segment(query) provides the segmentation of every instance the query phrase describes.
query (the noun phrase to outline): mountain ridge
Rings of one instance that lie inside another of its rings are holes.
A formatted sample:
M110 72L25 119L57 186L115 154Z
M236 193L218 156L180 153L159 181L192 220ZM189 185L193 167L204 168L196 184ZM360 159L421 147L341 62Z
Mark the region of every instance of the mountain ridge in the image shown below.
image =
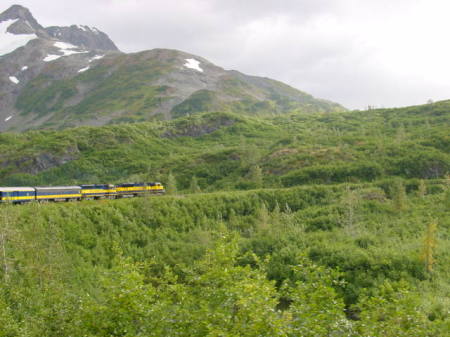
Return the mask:
M0 15L0 24L6 26L4 34L9 37L22 39L26 42L11 51L0 56L0 132L9 131L19 132L38 128L63 128L84 125L99 125L156 120L167 120L195 113L213 111L226 111L253 115L286 113L295 111L312 113L321 112L344 111L342 105L314 97L278 81L244 74L234 70L226 70L199 56L181 51L160 48L128 54L121 52L107 35L95 28L77 25L65 27L42 27L27 9L16 4Z

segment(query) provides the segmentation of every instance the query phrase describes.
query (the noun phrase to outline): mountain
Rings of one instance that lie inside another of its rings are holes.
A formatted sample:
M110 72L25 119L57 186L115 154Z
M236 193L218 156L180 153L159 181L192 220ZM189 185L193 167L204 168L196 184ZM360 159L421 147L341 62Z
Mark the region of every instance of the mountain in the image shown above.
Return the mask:
M6 29L2 29L1 33L5 35L6 32L15 35L31 35L35 34L40 37L45 38L49 37L46 32L44 28L37 22L28 9L18 5L14 5L0 15L0 21Z
M0 14L0 18L2 41L0 44L2 47L0 57L15 51L19 47L25 46L27 43L19 44L19 42L37 39L64 42L83 49L113 51L119 50L106 34L93 27L77 25L73 25L69 27L50 27L44 28L39 24L28 9L19 5L13 5L7 10Z
M328 112L346 110L338 104L319 99L280 82L266 78L245 75L237 71L228 71L201 57L177 50L157 49L130 54L122 53L106 34L95 28L77 25L66 27L42 27L34 18L28 9L15 5L0 15L0 126L0 131L20 131L36 128L59 128L83 125L102 125L115 123L173 119L194 113L209 111L230 111L242 114L276 114L295 111L310 112Z
M84 67L95 62L99 57L109 53L119 53L117 48L107 35L94 28L85 26L55 27L44 28L36 20L28 9L18 5L14 5L0 15L0 131L8 129L13 125L19 125L18 129L27 129L31 124L27 120L29 116L25 117L20 114L21 110L16 108L17 100L29 83L43 74L51 73L52 79L56 80L60 77L70 76L70 69ZM50 70L59 58L68 74L55 73Z

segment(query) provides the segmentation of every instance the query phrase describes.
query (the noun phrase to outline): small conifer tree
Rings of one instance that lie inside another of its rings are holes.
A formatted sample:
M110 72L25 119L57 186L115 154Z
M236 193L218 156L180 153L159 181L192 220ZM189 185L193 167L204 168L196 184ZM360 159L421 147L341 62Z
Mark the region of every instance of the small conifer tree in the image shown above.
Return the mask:
M281 213L280 207L278 201L276 201L275 206L271 214L271 219L274 224L279 222L280 221Z
M392 194L394 205L396 209L401 211L406 209L407 207L407 197L405 187L402 181L400 180L396 180L393 185L393 189Z
M437 223L434 221L432 221L427 224L426 232L425 233L423 247L422 256L425 266L425 268L428 273L432 273L433 269L433 266L435 262L434 252L436 247L437 242L436 237L437 227Z
M258 216L257 229L260 231L264 231L268 229L269 228L270 214L265 203L263 201L258 211Z
M395 140L397 144L401 143L402 142L406 139L406 135L405 126L402 124L397 128L396 133Z
M344 227L348 234L355 235L357 234L357 221L358 223L357 214L357 210L360 202L358 192L353 190L352 191L348 185L346 191L341 198L341 204L344 212L341 217L341 221Z
M261 188L263 185L263 180L262 169L257 165L252 165L249 172L249 180L254 184L256 188Z
M172 195L177 193L177 186L176 179L173 175L172 172L169 172L166 183L166 190L167 194Z
M201 190L198 184L198 182L196 176L194 175L191 180L190 187L189 189L191 193L197 193L201 192Z
M418 192L417 192L419 197L423 198L427 193L427 187L423 179L421 179L418 186Z

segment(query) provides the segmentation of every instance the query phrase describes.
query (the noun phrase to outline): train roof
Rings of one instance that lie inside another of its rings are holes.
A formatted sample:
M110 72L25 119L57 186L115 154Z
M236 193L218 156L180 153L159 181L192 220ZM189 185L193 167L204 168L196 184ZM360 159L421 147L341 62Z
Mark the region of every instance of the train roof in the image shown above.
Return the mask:
M32 187L0 187L0 192L14 192L18 191L25 192L33 192L36 190Z
M54 186L50 187L35 187L36 190L54 190L71 189L81 189L81 187L79 186Z
M138 187L143 186L146 184L144 183L139 183L134 182L130 183L124 183L116 184L116 186L121 187Z

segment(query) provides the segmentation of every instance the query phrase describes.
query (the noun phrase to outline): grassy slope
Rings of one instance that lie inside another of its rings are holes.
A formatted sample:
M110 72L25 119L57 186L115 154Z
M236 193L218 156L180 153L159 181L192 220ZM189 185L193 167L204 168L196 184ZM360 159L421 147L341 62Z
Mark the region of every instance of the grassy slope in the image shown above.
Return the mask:
M190 76L180 71L180 52L173 50L153 50L134 54L107 56L95 67L68 79L62 76L66 71L64 63L56 63L49 66L44 72L28 83L16 101L16 108L25 116L34 116L38 117L51 116L44 125L30 125L30 128L65 128L78 125L90 125L93 121L104 120L103 124L112 124L164 119L168 116L177 117L205 111L233 111L240 114L265 115L272 113L284 113L294 111L310 112L325 111L340 111L345 109L336 103L317 99L307 94L274 80L253 77L248 82L245 75L236 76L236 73L225 73L217 83L211 79L205 80L209 89L202 90L203 86L195 83ZM189 98L178 97L182 102L172 108L162 107L166 101L176 97L177 86L186 86L180 91L197 89ZM175 85L174 80L170 78L169 73L179 79Z
M179 188L188 189L192 176L197 176L201 189L209 191L223 189L244 189L258 187L258 183L251 173L251 169L257 165L262 168L264 184L268 187L292 186L300 184L369 181L395 176L406 178L442 178L450 171L450 144L448 132L450 116L450 102L440 102L430 105L408 108L312 115L306 114L296 114L268 118L244 117L228 113L209 113L192 116L169 122L129 124L97 128L85 127L60 131L36 131L23 134L0 134L0 185L22 185L113 182L126 180L153 179L164 180L170 170L177 179Z
M50 68L48 72L40 75L28 84L17 100L16 106L24 115L35 113L41 116L51 113L55 115L43 127L48 127L77 125L80 121L95 118L112 112L129 111L122 117L122 121L143 121L147 119L149 113L153 111L164 98L165 87L149 85L150 83L173 69L169 64L154 58L147 58L142 54L137 54L133 56L121 55L107 59L98 66L72 78L54 81L52 72L64 71ZM83 94L83 99L75 104L69 103L80 91L78 87L89 88L87 93Z

